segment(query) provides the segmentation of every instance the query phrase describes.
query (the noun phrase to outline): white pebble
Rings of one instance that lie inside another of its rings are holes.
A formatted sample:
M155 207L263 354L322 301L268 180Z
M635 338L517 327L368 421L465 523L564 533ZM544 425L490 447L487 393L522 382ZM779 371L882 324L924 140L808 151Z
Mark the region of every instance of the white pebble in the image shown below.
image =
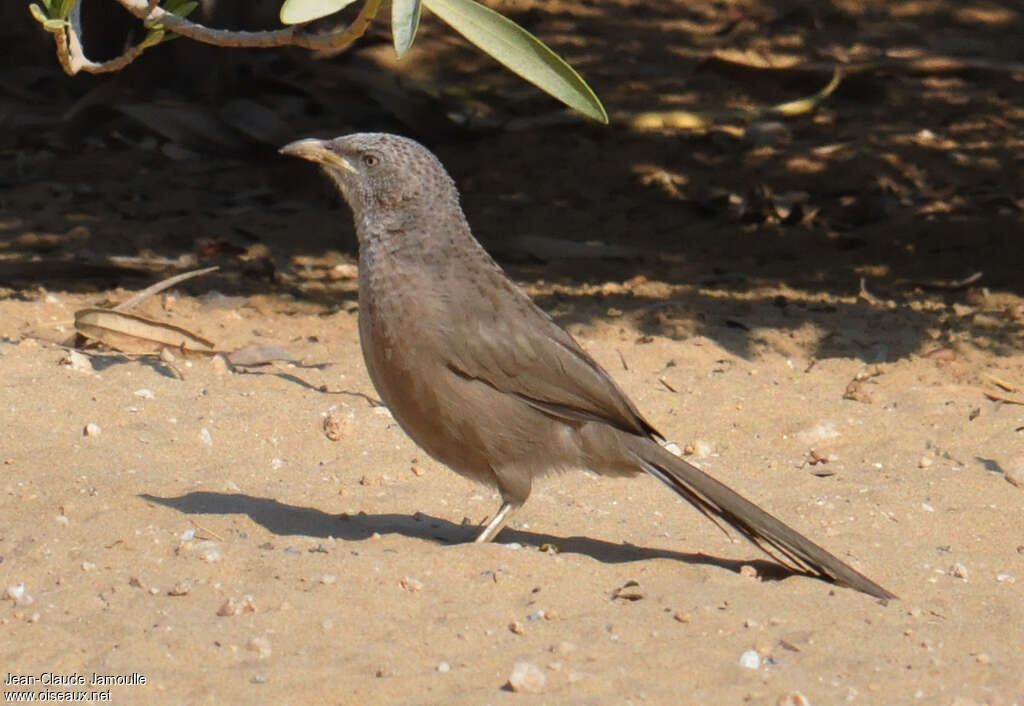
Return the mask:
M957 562L952 565L949 570L950 575L963 580L968 581L968 569L961 563Z
M134 391L133 395L146 399L154 399L155 397L154 393L150 390L146 388L141 388Z
M682 456L682 451L678 445L674 442L669 442L663 443L663 448L669 452L676 456Z
M15 605L22 606L26 606L32 604L35 600L28 594L24 583L18 583L20 584L8 586L4 594L4 599L14 601Z
M445 673L449 672L451 668L448 662L442 661L437 666L437 671L441 673Z
M264 636L252 637L247 643L247 649L257 653L257 657L262 660L269 658L272 654L272 650L270 640Z
M683 451L687 455L691 455L700 458L705 458L713 454L713 447L711 443L701 439L697 439L687 444Z
M200 440L205 444L212 447L213 443L212 437L209 431L206 427L201 427L199 434Z
M525 661L519 661L514 664L508 679L508 683L511 689L516 692L533 693L542 693L546 686L546 677L543 671L533 663Z
M219 561L223 558L223 554L217 542L211 540L207 540L196 543L193 549L199 559L208 563L215 563Z
M75 350L71 350L64 359L60 360L60 365L68 367L75 371L90 373L94 372L90 359L83 354Z
M83 434L86 436L93 437L97 436L101 433L101 429L98 424L93 423L89 423L84 426Z
M751 669L758 669L760 666L760 656L756 650L748 650L742 654L739 660L740 666Z

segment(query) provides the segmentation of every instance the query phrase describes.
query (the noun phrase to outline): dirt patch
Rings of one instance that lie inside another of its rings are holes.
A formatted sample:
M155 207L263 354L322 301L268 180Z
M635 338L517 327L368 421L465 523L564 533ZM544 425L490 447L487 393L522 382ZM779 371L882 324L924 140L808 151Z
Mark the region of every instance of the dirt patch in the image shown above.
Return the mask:
M576 2L498 4L578 66L619 122L612 127L522 124L558 109L428 23L409 63L396 66L381 32L356 53L327 63L285 53L232 59L201 87L144 82L164 53L114 78L65 80L50 65L8 66L3 91L0 341L0 592L0 654L8 675L122 675L123 685L5 686L5 690L110 690L114 703L337 701L341 703L541 702L776 703L800 691L811 703L1016 703L1024 700L1019 635L1024 619L1024 490L1014 485L1024 464L1021 131L1020 12L999 5L682 3ZM546 479L495 546L464 544L499 500L427 459L378 405L359 355L351 217L321 176L273 151L290 138L360 129L400 131L429 143L457 178L474 232L520 282L611 372L654 425L700 455L693 460L902 597L886 606L844 589L786 573L702 519L651 480L609 480L578 473ZM293 361L232 374L205 358L168 361L101 356L66 365L74 310L115 303L170 272L213 263L222 270L148 302L142 313L198 332L226 350L252 342L281 345ZM804 117L737 119L736 114L812 94L828 82L837 61L853 67L822 108ZM673 109L733 115L700 133L630 130L629 115ZM153 109L169 105L212 115L217 129L172 132ZM241 98L269 107L284 126L280 142L255 138Z

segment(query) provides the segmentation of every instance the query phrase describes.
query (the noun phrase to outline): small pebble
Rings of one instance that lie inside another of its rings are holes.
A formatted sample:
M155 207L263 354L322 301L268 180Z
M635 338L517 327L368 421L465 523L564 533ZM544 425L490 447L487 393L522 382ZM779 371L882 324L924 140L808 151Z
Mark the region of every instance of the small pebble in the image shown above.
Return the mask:
M215 563L219 561L223 558L223 554L217 542L210 540L205 540L195 544L193 550L200 560L210 563Z
M512 691L527 693L542 693L546 686L546 677L543 671L535 664L525 661L518 661L513 666L508 679L508 684Z
M997 574L996 579L999 582L1011 583L1015 583L1015 578L1012 574L1006 573Z
M445 673L449 672L451 668L448 662L443 661L438 664L436 669L440 673Z
M408 576L401 579L400 584L403 589L409 592L415 592L420 591L423 587L423 583L416 579Z
M691 442L684 447L683 452L686 455L690 455L699 458L704 458L710 456L713 452L713 447L709 442L699 439Z
M739 660L740 666L750 669L759 669L761 660L757 650L748 650L742 654Z
M247 649L257 653L257 657L262 660L269 658L272 654L272 650L270 641L266 636L251 637L246 645Z
M155 397L154 393L150 389L144 388L136 389L133 394L144 399L154 399Z
M319 578L321 584L327 585L331 585L336 583L337 579L336 575L332 574L324 574Z
M674 442L667 442L662 446L668 451L674 455L682 457L683 453L679 446Z
M967 581L968 579L968 569L961 563L957 562L951 566L948 573L952 576Z
M72 349L64 358L59 361L60 365L71 368L73 371L90 373L94 372L90 359L83 354Z
M509 623L508 628L511 632L518 635L522 635L525 631L523 625L518 621L513 621Z
M3 597L6 600L12 600L16 606L24 606L31 605L34 601L33 597L27 593L25 583L18 583L20 584L8 586Z
M98 424L93 423L89 423L84 426L83 433L84 436L93 437L100 435L101 429Z
M918 467L922 469L926 469L933 465L934 459L931 455L924 455L919 459L918 463Z
M205 426L200 429L199 435L200 441L208 446L212 447L213 443L212 437L210 432Z
M212 368L215 374L222 375L229 373L231 371L231 367L226 357L222 354L219 353L213 357L210 362Z
M238 615L257 612L252 595L246 595L237 600L233 597L229 597L221 607L217 611L217 616L229 617L233 617Z
M324 435L330 440L338 441L344 437L344 432L345 418L340 415L336 409L331 409L324 415L323 424Z
M793 691L780 697L777 702L777 706L811 706L811 703L808 698L798 691Z
M191 590L191 584L187 581L182 581L175 584L166 594L170 596L184 596L189 594Z

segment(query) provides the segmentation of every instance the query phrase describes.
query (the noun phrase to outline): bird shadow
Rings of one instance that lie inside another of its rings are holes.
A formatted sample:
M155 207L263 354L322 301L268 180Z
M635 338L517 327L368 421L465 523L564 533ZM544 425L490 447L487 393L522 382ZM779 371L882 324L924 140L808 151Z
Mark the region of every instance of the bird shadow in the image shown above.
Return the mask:
M230 494L206 491L194 491L181 496L163 497L147 494L138 494L140 499L174 509L188 515L217 514L243 514L275 535L297 535L355 541L367 540L375 535L396 534L446 545L452 545L472 542L479 530L476 526L460 524L422 513L408 514L393 513L373 514L365 513L333 515L313 508L290 505L276 500L237 493ZM505 528L499 535L503 542L517 542L525 546L542 547L546 545L557 547L560 552L585 555L603 563L615 564L661 559L679 561L687 564L712 566L739 573L743 566L753 567L761 581L779 581L795 575L822 578L812 574L791 570L779 564L765 560L734 560L704 554L645 547L627 543L614 543L582 536L560 537L548 534Z

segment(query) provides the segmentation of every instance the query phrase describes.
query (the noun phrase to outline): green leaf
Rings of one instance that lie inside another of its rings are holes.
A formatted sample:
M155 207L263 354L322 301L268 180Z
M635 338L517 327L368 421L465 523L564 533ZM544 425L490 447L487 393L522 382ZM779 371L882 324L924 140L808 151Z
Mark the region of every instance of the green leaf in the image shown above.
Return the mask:
M51 16L57 19L67 19L77 0L57 0L55 6L55 14Z
M144 39L140 42L139 47L141 49L149 48L158 44L164 39L165 31L162 29L155 29L151 28Z
M471 0L423 0L424 4L441 19L475 45L514 72L564 103L597 121L608 124L607 114L601 102L579 75L563 60L534 36L507 18L492 10Z
M405 55L413 43L419 24L421 13L421 0L392 0L392 29L393 41L396 53L399 58Z
M282 23L288 25L308 22L335 13L357 1L355 0L285 0L280 9L280 19Z
M63 29L69 24L65 19L48 19L43 22L43 26L46 31L53 33Z
M29 12L35 20L41 24L45 25L49 18L44 10L37 4L33 3L29 5Z
M200 3L193 1L187 1L179 4L172 10L168 10L175 15L184 18L188 16L198 5Z

